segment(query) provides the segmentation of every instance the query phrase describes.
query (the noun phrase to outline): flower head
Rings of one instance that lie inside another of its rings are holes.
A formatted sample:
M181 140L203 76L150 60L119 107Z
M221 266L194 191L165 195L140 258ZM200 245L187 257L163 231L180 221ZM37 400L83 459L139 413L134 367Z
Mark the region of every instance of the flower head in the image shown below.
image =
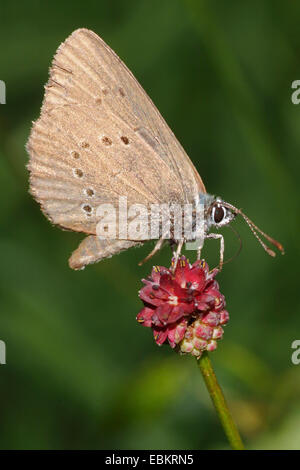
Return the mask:
M183 353L190 353L200 358L203 350L212 350L216 348L216 340L221 338L223 333L222 325L226 324L229 318L228 313L224 310L225 304L224 296L220 293L218 284L215 277L218 272L217 268L211 271L204 260L199 260L191 265L183 255L179 260L174 273L170 269L160 266L154 266L150 278L142 280L145 285L138 294L144 303L144 307L137 316L138 322L147 327L152 328L156 343L160 345L168 342L172 348L176 347Z

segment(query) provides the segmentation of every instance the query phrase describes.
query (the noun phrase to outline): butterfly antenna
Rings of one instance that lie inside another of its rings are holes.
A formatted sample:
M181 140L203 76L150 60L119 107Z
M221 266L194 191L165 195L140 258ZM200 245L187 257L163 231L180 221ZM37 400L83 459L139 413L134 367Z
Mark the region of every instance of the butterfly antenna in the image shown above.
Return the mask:
M247 224L250 228L255 237L259 242L263 248L269 255L273 257L276 256L276 253L266 245L260 237L257 232L258 232L267 240L274 246L283 254L284 254L284 249L282 245L276 240L271 237L265 233L254 224L251 219L247 216L239 209L238 209L234 206L228 203L224 203L224 206L227 207L237 214L239 214L243 217Z

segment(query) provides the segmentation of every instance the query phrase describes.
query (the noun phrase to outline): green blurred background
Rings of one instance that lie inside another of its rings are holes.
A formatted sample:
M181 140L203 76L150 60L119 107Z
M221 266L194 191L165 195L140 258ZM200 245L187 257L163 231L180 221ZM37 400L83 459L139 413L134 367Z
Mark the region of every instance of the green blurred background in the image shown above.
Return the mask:
M300 2L259 1L135 0L70 2L66 0L11 2L3 0L0 7L0 78L7 84L7 105L0 105L0 184L1 198L0 273L1 284L0 337L7 344L7 364L0 367L0 449L200 449L228 448L194 359L178 356L168 347L156 347L150 330L137 324L135 317L142 305L137 295L143 277L150 271L151 262L141 268L136 263L149 252L149 246L127 252L77 273L68 268L67 259L83 237L51 226L28 193L27 156L24 147L33 121L38 116L49 65L56 48L74 29L85 26L97 32L124 60L153 100L196 165L209 191L244 209L255 222L285 245L286 255L271 259L260 247L242 219L233 223L244 241L241 255L226 266L218 279L232 318L212 359L219 379L248 448L300 449L300 367L291 363L291 341L300 338L299 291L299 187L300 107L291 103L291 82L300 78ZM218 242L207 241L205 256L212 268L218 261ZM235 253L239 243L230 230L224 229L227 258ZM170 254L167 248L155 258L154 263L169 265Z

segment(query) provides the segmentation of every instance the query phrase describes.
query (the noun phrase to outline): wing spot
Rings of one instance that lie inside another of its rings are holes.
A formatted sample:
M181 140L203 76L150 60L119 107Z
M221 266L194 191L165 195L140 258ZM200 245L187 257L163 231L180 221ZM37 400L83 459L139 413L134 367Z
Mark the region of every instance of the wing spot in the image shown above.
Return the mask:
M86 214L87 216L91 216L93 209L91 206L92 205L86 204L85 203L82 207L82 209Z
M120 87L119 90L120 95L123 97L125 97L125 93L123 89L123 88Z
M121 139L124 144L127 145L129 144L129 140L128 137L124 136L121 136Z
M89 197L93 197L95 193L93 189L92 188L88 188L84 190L85 194Z
M84 141L82 141L80 145L81 145L82 148L89 148L90 144L88 142Z
M76 151L72 150L74 151L71 151L71 155L74 159L78 159L80 158L80 154Z
M95 103L100 105L102 103L102 99L100 97L96 97L98 98L95 98Z
M76 177L82 178L83 176L83 171L80 169L76 168L75 170L74 168L74 173Z
M112 145L112 141L109 137L105 136L103 136L102 139L101 138L103 144L107 146L108 146Z

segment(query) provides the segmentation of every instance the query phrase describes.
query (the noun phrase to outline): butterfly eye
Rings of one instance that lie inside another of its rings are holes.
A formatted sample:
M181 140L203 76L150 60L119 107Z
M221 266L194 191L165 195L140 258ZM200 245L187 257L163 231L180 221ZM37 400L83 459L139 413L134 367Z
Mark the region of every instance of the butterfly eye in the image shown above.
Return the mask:
M220 223L223 219L225 215L225 209L221 206L216 206L213 211L213 219L216 224Z

